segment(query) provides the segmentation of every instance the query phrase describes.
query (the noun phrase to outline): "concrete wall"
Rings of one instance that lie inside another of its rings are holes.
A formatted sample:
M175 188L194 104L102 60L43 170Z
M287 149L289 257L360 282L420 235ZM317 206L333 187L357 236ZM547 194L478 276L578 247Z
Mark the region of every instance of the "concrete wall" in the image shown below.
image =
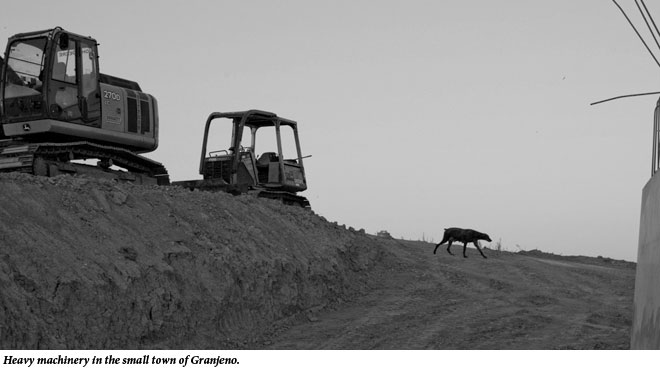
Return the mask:
M634 299L633 323L631 337L631 349L660 349L660 172L652 177L643 189L642 198L638 252Z

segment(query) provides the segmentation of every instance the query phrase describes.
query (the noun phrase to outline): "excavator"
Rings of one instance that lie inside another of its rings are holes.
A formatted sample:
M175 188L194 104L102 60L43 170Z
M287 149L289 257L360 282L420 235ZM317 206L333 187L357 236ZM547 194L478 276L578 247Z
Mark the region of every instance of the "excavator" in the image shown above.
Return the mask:
M143 92L137 82L100 73L96 39L66 31L59 27L53 29L17 34L9 38L4 56L0 61L0 171L20 171L43 176L55 176L59 174L88 174L141 184L169 184L169 175L162 164L140 155L155 150L158 146L158 107L156 99L151 95ZM97 160L96 165L88 165L87 160Z
M303 159L310 156L302 156L297 125L295 121L277 116L275 113L259 110L249 110L234 112L215 112L210 114L206 121L199 167L199 172L204 179L172 182L172 184L193 190L224 191L234 194L252 193L259 197L279 200L285 204L310 208L310 203L305 197L296 194L307 189ZM219 122L229 122L231 126L231 140L229 146L225 149L211 148L211 127ZM295 145L295 156L285 157L286 151L282 131L289 128L294 140L290 145ZM257 141L267 143L269 138L272 145L269 150L257 156Z

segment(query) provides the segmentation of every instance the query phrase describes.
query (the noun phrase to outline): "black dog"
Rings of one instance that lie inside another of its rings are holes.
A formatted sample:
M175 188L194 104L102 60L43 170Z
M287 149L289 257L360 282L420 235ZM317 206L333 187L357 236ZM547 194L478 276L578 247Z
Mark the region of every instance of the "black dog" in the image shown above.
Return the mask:
M483 258L488 258L483 253L478 243L478 240L484 240L490 242L492 241L488 235L471 229L451 228L446 228L444 234L442 241L436 245L433 253L435 254L439 246L444 243L448 242L447 252L452 255L450 249L452 242L456 241L464 243L463 256L467 258L466 252L467 244L472 243L476 246Z

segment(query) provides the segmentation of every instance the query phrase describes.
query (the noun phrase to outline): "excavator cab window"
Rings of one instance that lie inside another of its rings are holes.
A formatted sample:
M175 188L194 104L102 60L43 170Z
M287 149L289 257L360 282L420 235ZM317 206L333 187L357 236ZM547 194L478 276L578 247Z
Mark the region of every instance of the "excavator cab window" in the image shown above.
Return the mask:
M83 99L83 113L85 121L91 121L100 118L101 105L99 87L99 79L97 67L97 60L94 45L88 41L81 41L81 65L82 69L81 86L81 91Z
M67 43L59 43L56 52L56 56L53 60L52 78L55 80L72 84L76 84L76 73L75 52L76 42ZM63 44L67 47L62 48Z
M78 119L82 116L79 108L78 91L76 76L77 72L76 63L76 52L77 42L66 37L66 42L58 42L53 59L52 70L52 87L51 91L54 92L54 99L57 109L51 109L52 112L58 112L61 119L70 120ZM60 41L65 36L60 35Z
M42 71L44 66L45 56L44 50L47 39L44 37L30 39L16 40L10 47L6 62L7 64L5 80L6 82L4 95L5 99L21 97L41 94L43 83L42 78L43 76Z
M98 75L95 46L91 41L83 39L79 40L70 37L66 34L61 34L55 49L51 73L52 85L51 93L54 105L50 112L57 114L57 118L71 121L81 119L84 124L100 125L100 98L98 80Z

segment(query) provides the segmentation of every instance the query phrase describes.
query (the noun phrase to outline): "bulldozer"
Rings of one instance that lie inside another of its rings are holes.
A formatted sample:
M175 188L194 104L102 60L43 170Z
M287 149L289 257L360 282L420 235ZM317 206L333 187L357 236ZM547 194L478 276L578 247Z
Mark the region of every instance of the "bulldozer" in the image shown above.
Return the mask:
M60 27L51 29L17 34L9 38L4 56L0 63L0 171L18 171L45 176L55 176L59 174L87 174L143 184L169 184L169 175L162 164L140 155L153 151L158 147L158 106L156 98L142 91L137 82L101 73L99 69L98 44L95 39L66 31ZM88 165L86 160L97 160L96 165Z
M254 110L231 112L215 112L210 114L206 121L198 172L204 177L199 180L176 181L171 184L194 190L225 191L234 194L252 193L259 197L279 200L285 204L309 208L311 203L304 197L296 193L307 190L307 184L303 162L304 158L311 157L302 155L297 125L295 121L277 116L274 112ZM221 148L210 148L210 132L213 124L225 121L231 124L231 139L228 147ZM274 129L274 144L272 150L257 155L257 143L266 136L260 133ZM288 127L292 132L296 155L286 159L284 148L282 130Z

